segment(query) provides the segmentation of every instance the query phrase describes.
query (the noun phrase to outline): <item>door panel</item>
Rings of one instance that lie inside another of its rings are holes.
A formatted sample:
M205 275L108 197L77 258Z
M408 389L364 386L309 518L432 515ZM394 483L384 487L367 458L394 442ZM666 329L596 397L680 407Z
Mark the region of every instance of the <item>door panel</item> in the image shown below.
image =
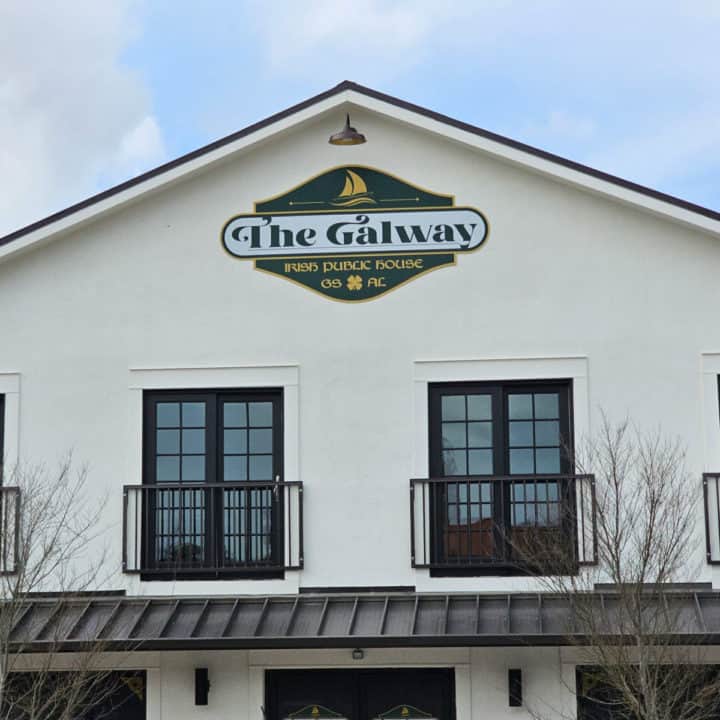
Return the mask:
M451 670L415 669L411 670L396 670L368 673L360 676L361 720L373 720L402 705L400 713L392 713L408 720L419 720L416 714L414 719L413 709L419 710L424 715L441 720L451 720L454 716L454 691ZM407 708L409 713L403 713L402 708Z
M355 684L354 674L349 672L316 670L307 671L271 671L267 673L267 720L273 719L284 720L307 706L321 706L351 720L356 720L357 716Z

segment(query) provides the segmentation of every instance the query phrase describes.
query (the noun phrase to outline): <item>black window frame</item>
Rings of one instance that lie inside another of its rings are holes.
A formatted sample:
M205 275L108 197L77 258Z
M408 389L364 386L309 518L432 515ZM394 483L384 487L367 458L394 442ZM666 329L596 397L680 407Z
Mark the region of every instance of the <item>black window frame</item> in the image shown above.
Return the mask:
M559 402L561 449L559 475L572 475L574 471L573 378L541 378L491 381L462 381L434 382L428 384L428 464L430 478L475 477L510 477L510 446L508 441L509 429L507 411L509 395L523 391L533 393L560 392ZM486 476L453 476L444 474L443 463L441 399L445 395L472 394L475 393L491 394L492 398L493 472ZM436 577L525 575L536 570L516 561L460 565L456 567L433 567L435 563L443 564L447 557L442 538L443 514L447 512L443 488L433 488L431 492L430 554L431 560L430 575ZM574 488L571 484L563 490L563 502L573 503L575 498ZM501 505L498 492L493 497L493 517L496 527ZM572 543L575 539L575 529L563 520L562 531ZM504 498L505 517L500 519L505 526L509 523L510 501ZM532 473L518 477L552 477L556 473ZM504 542L495 529L495 542ZM508 486L503 488L504 493L510 492Z
M273 429L272 448L273 468L271 480L281 480L284 475L284 389L280 387L256 388L211 388L144 390L143 395L142 485L163 487L163 481L157 481L157 439L156 404L166 402L191 402L201 400L206 403L205 433L205 481L188 483L189 487L202 489L203 484L224 483L223 403L234 400L241 402L271 402L273 406ZM141 580L149 580L270 579L284 579L284 505L282 493L275 493L272 515L273 536L272 541L272 568L268 569L239 565L236 570L219 572L216 560L224 537L222 520L213 527L210 522L206 522L205 542L210 554L201 566L191 572L169 569L167 573L141 573ZM148 528L142 528L143 556L154 559L152 548L144 545L156 534L153 520ZM222 510L218 506L210 517L222 518Z

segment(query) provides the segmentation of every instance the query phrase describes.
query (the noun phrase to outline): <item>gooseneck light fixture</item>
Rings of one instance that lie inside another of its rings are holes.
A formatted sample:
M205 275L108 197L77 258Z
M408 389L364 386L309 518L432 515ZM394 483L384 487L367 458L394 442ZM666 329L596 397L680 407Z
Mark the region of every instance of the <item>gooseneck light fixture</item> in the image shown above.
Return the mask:
M366 139L364 135L357 132L356 128L352 127L350 124L349 112L346 116L346 122L344 127L341 131L330 136L329 143L335 145L356 145L365 143Z

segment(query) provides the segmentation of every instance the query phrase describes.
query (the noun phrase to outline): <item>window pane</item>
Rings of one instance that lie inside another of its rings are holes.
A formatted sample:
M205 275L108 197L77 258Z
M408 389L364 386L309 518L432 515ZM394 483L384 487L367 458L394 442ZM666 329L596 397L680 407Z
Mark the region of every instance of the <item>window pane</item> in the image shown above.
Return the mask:
M183 482L205 482L205 457L203 454L198 456L183 456L182 461L182 478Z
M268 402L254 402L249 404L249 420L250 426L257 427L272 427L272 403Z
M535 394L535 417L541 419L539 418L555 419L559 418L559 399L557 393L552 393L548 394Z
M262 430L249 430L249 453L272 453L272 429Z
M462 450L445 450L443 454L444 475L467 475L466 455L466 451Z
M508 396L508 411L510 419L532 419L532 395L528 394L512 394Z
M184 427L204 427L205 423L205 402L184 402L182 405L182 423Z
M247 404L242 402L226 402L223 407L224 419L224 427L247 427Z
M180 452L180 431L175 429L171 430L157 430L157 454L172 454Z
M559 421L543 421L535 423L535 441L538 446L557 446L560 444L559 425Z
M469 475L479 475L492 474L493 470L493 465L492 450L480 449L482 450L469 450L468 454L469 458Z
M510 474L530 474L534 473L533 453L533 449L510 449Z
M536 473L560 473L560 448L542 448L536 450Z
M183 453L205 453L205 429L193 429L191 430L183 430L182 437L183 449Z
M491 395L470 395L467 397L468 413L468 420L492 420Z
M161 456L156 458L156 474L158 482L179 482L179 457L163 457Z
M454 423L442 423L442 444L443 448L462 448L466 447L466 423L456 422Z
M465 504L468 500L468 487L469 483L464 482L458 484L458 501Z
M525 446L525 447L533 445L533 423L529 421L511 421L509 424L509 442L510 446Z
M247 461L246 456L234 457L236 456L226 456L224 459L224 480L230 482L247 481Z
M442 396L441 405L441 416L443 421L454 420L466 420L465 405L465 395L453 396L444 395L446 396Z
M468 521L468 517L467 506L466 504L460 504L458 507L458 523L456 524L466 525Z
M247 453L247 430L238 430L232 429L224 431L224 452L228 454L238 454Z
M179 403L157 403L156 408L156 420L157 427L178 427L180 424Z
M254 480L261 481L272 480L273 469L272 462L272 456L268 455L253 455L249 457L249 480Z
M487 448L492 447L492 422L472 422L468 424L468 447L480 447Z

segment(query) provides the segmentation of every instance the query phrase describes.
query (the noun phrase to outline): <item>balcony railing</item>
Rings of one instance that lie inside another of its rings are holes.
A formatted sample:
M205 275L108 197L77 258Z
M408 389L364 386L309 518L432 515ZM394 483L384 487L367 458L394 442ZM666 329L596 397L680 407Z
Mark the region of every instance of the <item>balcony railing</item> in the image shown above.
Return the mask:
M703 473L703 489L706 542L706 559L709 564L720 564L720 473Z
M123 572L139 573L149 578L265 575L303 567L303 488L301 482L226 482L222 483L165 483L125 486L123 508Z
M596 501L593 475L542 475L538 476L460 476L410 480L411 537L411 559L413 567L447 571L521 572L531 569L536 572L573 570L582 565L597 563L596 530Z
M18 568L20 516L20 491L18 487L0 487L0 575L10 575L16 573Z

